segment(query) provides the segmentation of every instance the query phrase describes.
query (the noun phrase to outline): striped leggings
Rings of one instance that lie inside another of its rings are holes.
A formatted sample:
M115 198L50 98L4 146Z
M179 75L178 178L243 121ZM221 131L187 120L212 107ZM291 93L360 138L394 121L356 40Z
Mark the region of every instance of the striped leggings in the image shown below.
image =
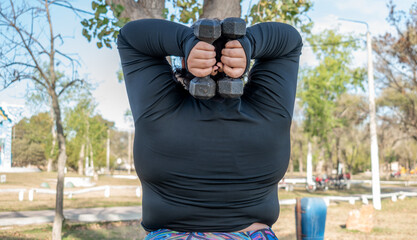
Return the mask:
M162 239L173 240L278 240L271 228L261 229L262 230L243 232L229 232L225 233L219 232L178 232L167 229L161 229L150 233L146 236L145 240L158 240Z

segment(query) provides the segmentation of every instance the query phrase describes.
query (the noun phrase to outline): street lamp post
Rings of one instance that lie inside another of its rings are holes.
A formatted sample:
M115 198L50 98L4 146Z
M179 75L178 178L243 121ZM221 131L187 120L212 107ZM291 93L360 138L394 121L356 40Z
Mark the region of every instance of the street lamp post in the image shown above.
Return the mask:
M370 121L370 129L371 151L372 180L372 185L373 205L375 209L380 210L381 208L380 185L379 161L378 150L377 138L376 121L375 98L374 81L373 69L372 46L371 38L368 23L361 21L353 20L349 19L339 18L339 20L365 24L367 28L367 44L368 66L368 93L369 99Z

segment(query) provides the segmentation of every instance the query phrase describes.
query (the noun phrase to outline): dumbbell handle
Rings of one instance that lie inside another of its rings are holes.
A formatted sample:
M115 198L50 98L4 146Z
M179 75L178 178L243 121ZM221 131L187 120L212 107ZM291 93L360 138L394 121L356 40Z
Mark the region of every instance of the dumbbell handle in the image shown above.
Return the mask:
M221 25L217 20L203 19L196 23L194 27L194 35L200 40L211 44L221 36ZM216 91L216 82L211 79L210 75L201 78L197 77L193 79L190 83L189 90L190 94L196 98L201 99L210 99L215 95Z
M222 28L222 36L227 40L234 40L240 38L246 34L246 24L244 20L239 18L226 18L221 22ZM218 91L221 96L227 98L236 98L242 96L243 92L244 85L242 80L237 78L231 78L227 76L225 78L218 80Z

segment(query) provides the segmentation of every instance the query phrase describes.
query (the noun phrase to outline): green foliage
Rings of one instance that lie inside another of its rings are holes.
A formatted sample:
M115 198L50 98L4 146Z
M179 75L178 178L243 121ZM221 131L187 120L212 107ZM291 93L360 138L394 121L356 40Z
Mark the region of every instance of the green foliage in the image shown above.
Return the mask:
M115 124L104 119L99 115L95 114L96 105L94 104L92 99L86 96L85 98L81 99L77 105L74 108L67 111L66 116L65 126L67 134L68 146L68 165L74 169L78 168L79 153L82 145L85 145L87 150L86 155L93 159L95 166L99 167L101 166L105 166L106 154L106 148L107 130Z
M117 78L119 83L122 83L124 81L124 77L122 69L121 68L117 71L116 75L117 73Z
M192 22L190 23L197 21L203 10L202 5L199 1L195 0L172 0L174 5L178 10L180 13L178 18L175 14L171 14L168 19L168 11L166 8L166 13L165 18L170 20L171 21L178 21L186 24ZM169 3L170 0L168 0Z
M89 42L93 39L97 40L96 44L99 49L105 46L109 48L112 48L111 42L115 41L119 32L119 29L131 20L129 18L121 17L121 15L125 8L123 5L117 4L113 4L110 6L106 4L105 0L92 0L92 9L94 12L94 17L87 19L83 19L81 23L83 27L82 34ZM170 14L166 7L163 12L163 17L172 21L177 21L185 23L195 22L202 12L202 7L200 2L196 0L167 0L167 2L172 2L175 8L177 8L179 12L179 17L175 14Z
M395 4L391 0L388 5L390 11L387 20L397 31L396 35L388 33L373 39L373 49L376 54L377 61L375 62L376 76L376 81L381 83L384 87L377 103L385 110L383 119L392 125L396 125L405 135L417 141L417 71L416 73L417 65L417 3L412 4L408 13L396 10Z
M301 32L309 34L313 25L310 18L307 16L307 12L312 8L313 4L311 0L284 0L274 1L260 0L259 3L253 5L248 16L245 16L246 21L252 24L268 21L278 21L294 25L299 28ZM96 43L98 48L105 46L111 48L111 42L115 40L118 34L119 29L127 23L131 19L120 17L125 8L123 5L107 5L105 0L92 0L92 7L95 16L89 19L84 19L81 23L83 26L82 34L89 42L93 39L97 39ZM162 17L168 20L173 21L180 22L188 24L197 21L203 10L203 5L201 0L166 0L166 3L171 3L176 13L170 13L168 8L163 9Z
M13 164L17 166L25 166L29 164L42 167L46 163L46 159L51 150L52 142L52 138L51 129L53 122L48 112L44 112L34 116L29 119L25 118L14 126L14 138L12 142L12 146Z
M345 93L349 87L361 86L361 82L364 74L364 70L360 68L353 69L348 67L352 62L352 51L358 49L359 45L350 37L343 36L332 30L327 30L322 33L317 35L313 35L306 40L313 46L313 50L319 62L318 66L305 69L301 74L299 97L301 98L305 113L305 131L311 136L316 136L322 141L326 141L331 130L341 124L340 120L335 116L336 102L341 94Z
M59 71L55 71L56 85L55 85L57 94L58 93L65 88L65 90L58 96L60 102L64 105L76 100L79 96L90 90L91 88L90 84L83 80L74 80L67 77L64 73ZM34 88L27 89L26 96L26 104L30 106L33 109L40 110L39 107L43 107L47 106L48 108L52 109L51 98L49 94L47 89L37 82L35 80L33 83ZM51 76L49 66L47 63L43 63L42 69L50 80ZM40 79L41 77L39 71L35 71L35 76Z
M112 162L118 158L119 158L127 160L128 156L128 151L132 151L131 150L128 145L128 132L118 131L114 129L111 129L110 135L111 149L111 161L116 167L117 163Z
M310 18L307 16L307 12L312 8L313 4L310 0L281 0L277 1L259 0L258 3L253 5L248 16L245 16L247 22L250 21L251 25L261 22L273 21L277 21L290 24L294 26L299 28L301 32L309 34L313 25Z
M82 34L90 42L93 38L97 39L96 45L99 49L105 46L112 49L111 42L115 40L119 32L119 29L127 23L130 19L121 17L121 14L125 8L121 5L112 4L113 11L110 11L110 6L106 5L105 0L92 0L92 9L94 12L94 17L87 19L83 19L81 23L83 27ZM108 14L110 12L113 14Z

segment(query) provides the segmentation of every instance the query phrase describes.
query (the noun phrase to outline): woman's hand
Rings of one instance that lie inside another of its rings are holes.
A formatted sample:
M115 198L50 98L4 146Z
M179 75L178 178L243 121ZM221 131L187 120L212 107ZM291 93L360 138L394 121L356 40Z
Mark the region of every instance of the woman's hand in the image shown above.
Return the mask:
M238 78L242 76L243 75L246 68L246 55L242 46L239 41L235 40L226 43L225 47L222 51L221 64L224 66L219 66L228 76L234 78Z
M188 57L187 62L188 71L192 74L197 77L204 77L211 74L217 73L218 67L219 66L215 66L216 62L215 55L216 57L215 47L212 45L202 41L199 41L193 48L190 53Z

